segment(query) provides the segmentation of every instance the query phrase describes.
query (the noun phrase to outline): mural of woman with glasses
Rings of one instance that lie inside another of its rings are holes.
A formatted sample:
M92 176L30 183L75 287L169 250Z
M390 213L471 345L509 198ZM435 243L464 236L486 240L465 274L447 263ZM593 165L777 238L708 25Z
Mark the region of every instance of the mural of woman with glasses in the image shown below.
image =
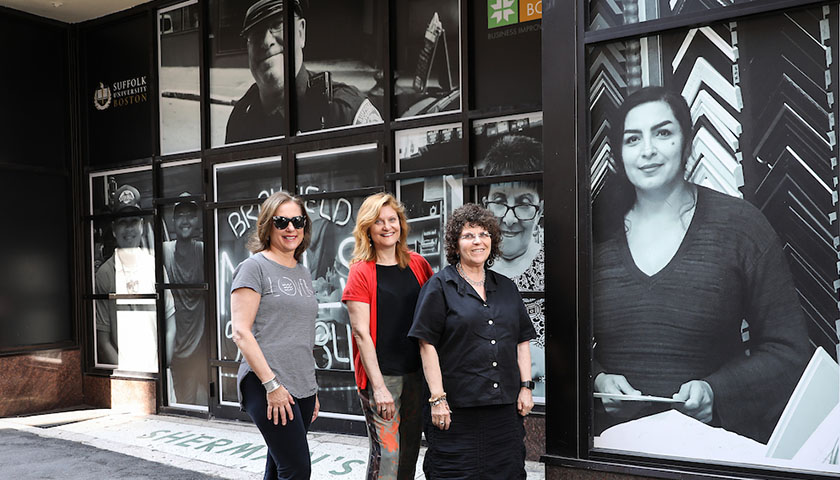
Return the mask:
M543 237L540 223L543 213L542 190L540 182L532 181L518 181L492 184L483 200L484 206L498 218L502 238L500 255L491 269L512 279L522 291L544 291L544 268ZM484 175L506 175L539 171L543 169L542 145L531 137L521 135L511 134L503 136L496 141L487 153L483 170Z
M491 269L513 280L520 291L544 291L544 241L540 223L543 214L542 187L539 181L515 181L491 184L487 193L482 199L485 207L497 218L501 233L500 253ZM482 175L508 175L540 171L543 167L542 144L530 136L519 134L508 134L500 137L492 145L485 156L482 167ZM535 384L534 396L540 398L545 396L545 355L544 342L545 322L542 302L524 301L538 335L530 344L532 366L531 370Z

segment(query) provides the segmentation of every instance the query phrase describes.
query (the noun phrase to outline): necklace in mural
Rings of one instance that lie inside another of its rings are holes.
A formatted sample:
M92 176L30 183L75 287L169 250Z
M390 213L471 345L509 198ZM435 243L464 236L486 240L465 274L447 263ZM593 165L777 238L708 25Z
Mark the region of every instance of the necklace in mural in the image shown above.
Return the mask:
M469 284L475 287L483 287L485 280L486 276L483 274L481 280L477 281L474 281L467 276L462 267L459 261L456 265L456 269L461 277L465 279Z
M126 289L126 293L131 294L135 294L139 293L139 289L140 283L139 279L133 279L129 278L129 274L126 270L122 255L119 255L118 250L115 251L119 258L120 262L120 267L123 275L123 279L125 282Z

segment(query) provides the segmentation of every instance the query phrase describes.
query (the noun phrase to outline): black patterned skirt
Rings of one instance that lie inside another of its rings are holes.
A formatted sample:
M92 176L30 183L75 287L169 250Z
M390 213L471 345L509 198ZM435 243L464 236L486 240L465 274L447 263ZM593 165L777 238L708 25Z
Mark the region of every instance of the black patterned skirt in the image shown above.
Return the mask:
M424 431L428 445L423 464L424 473L429 480L445 479L452 480L488 480L492 479L507 480L525 479L525 454L523 418L518 414L515 404L453 409L451 416L452 422L449 430L444 431L432 426L429 407L425 408L424 423Z

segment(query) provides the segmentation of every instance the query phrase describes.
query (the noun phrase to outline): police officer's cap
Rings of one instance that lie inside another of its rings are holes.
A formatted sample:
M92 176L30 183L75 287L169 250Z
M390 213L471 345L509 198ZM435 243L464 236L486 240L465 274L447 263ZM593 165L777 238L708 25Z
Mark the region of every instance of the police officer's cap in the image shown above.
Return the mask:
M249 7L246 13L242 28L241 35L245 36L249 30L261 22L276 15L281 14L284 10L284 3L290 2L294 11L299 17L304 18L303 6L301 0L259 0Z

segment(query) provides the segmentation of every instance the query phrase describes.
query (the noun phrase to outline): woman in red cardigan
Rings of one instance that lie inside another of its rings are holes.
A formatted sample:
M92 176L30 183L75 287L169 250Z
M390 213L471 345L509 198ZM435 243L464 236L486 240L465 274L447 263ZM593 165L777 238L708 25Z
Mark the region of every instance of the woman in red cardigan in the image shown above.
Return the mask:
M413 479L421 438L422 373L418 344L408 336L420 287L433 275L430 265L422 256L408 250L406 243L408 228L404 208L391 194L379 193L366 198L359 210L354 230L355 248L348 278L342 299L348 307L354 340L354 362L358 392L366 420L370 445L367 479Z

